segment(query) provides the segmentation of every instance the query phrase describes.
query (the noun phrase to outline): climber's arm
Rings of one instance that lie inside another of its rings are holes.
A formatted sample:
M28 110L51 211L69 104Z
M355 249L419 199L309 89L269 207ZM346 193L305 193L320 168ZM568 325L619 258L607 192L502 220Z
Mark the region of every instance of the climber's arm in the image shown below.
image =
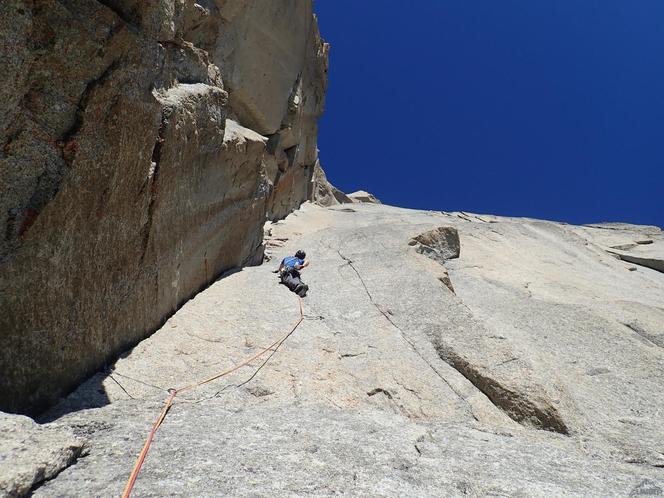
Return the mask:
M284 261L282 260L280 264L278 269L273 272L275 273L279 273L283 270L284 266Z

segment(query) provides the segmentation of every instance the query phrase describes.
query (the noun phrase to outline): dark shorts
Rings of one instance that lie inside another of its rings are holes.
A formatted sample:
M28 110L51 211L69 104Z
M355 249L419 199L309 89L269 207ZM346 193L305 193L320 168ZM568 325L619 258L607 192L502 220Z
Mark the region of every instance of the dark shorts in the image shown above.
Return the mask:
M301 277L299 272L295 271L289 272L283 272L281 275L281 283L285 285L292 291L299 295L301 297L305 297L308 290L308 286L302 282Z

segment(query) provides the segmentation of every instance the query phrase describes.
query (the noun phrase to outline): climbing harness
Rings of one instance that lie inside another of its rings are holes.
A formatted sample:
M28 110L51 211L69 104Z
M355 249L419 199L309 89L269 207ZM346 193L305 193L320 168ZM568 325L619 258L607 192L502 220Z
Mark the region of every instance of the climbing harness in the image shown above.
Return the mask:
M155 421L149 433L142 449L138 456L123 492L122 498L129 498L151 445L155 434L164 421L172 406L177 395L183 392L191 390L214 381L238 370L243 367L248 365L258 359L269 351L274 351L290 337L305 319L302 299L299 297L299 317L289 332L281 337L273 343L247 359L234 366L204 380L179 388L172 388L167 390L169 394L159 415Z

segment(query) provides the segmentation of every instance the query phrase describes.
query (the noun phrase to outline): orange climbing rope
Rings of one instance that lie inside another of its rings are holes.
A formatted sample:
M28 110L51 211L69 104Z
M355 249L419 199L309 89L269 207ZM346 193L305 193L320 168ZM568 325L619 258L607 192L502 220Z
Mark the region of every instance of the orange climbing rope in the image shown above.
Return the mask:
M299 302L299 318L289 332L270 345L249 358L232 367L204 380L176 389L169 389L169 394L159 415L155 421L150 431L142 449L138 456L123 492L122 498L129 498L137 479L142 466L152 443L155 434L165 419L173 404L175 398L179 393L184 392L214 381L248 365L269 351L272 351L279 346L298 328L305 318L302 301L300 297Z

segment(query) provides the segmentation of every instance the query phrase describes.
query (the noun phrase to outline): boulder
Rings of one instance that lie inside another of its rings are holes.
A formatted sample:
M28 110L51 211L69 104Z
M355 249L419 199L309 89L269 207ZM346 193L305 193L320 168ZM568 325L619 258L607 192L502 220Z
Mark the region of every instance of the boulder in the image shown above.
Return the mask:
M416 247L417 252L427 255L442 263L449 259L458 258L460 254L460 244L458 232L454 227L439 227L435 229L427 231L412 238L408 245Z
M353 202L358 203L366 203L381 204L381 201L372 194L368 192L362 191L361 190L348 194L348 196Z

